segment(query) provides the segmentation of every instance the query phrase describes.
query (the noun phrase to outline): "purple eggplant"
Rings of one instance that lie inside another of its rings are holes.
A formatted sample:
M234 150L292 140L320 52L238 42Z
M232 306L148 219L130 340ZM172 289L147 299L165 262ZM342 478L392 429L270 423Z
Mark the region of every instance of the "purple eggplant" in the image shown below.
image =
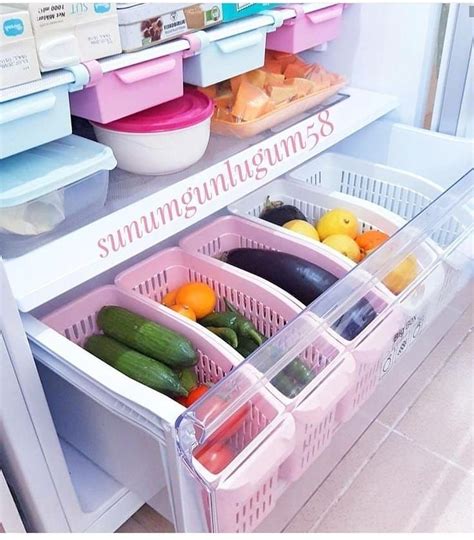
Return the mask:
M299 257L287 253L269 250L246 248L237 248L226 253L224 259L227 263L263 278L286 291L305 305L309 305L337 281L337 277L320 267ZM364 298L360 300L333 325L333 329L345 339L352 340L376 317L376 313L369 302Z
M268 197L266 201L265 206L259 217L264 220L280 226L282 226L292 220L302 220L307 221L307 219L303 213L296 207L292 205L284 204L280 201L271 202Z

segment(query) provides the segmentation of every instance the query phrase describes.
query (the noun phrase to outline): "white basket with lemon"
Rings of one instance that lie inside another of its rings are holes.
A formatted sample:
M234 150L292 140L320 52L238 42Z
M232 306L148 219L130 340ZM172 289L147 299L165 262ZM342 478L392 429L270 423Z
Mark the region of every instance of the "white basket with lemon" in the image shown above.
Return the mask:
M279 231L286 230L289 235L296 235L310 246L317 242L319 250L327 250L329 256L342 258L353 266L361 261L406 223L404 219L380 206L365 200L335 191L330 191L296 181L280 179L272 182L236 202L228 208L230 212ZM382 281L386 288L394 295L398 295L419 276L421 272L435 261L438 254L433 242L427 241L419 245L415 252L394 268ZM403 307L410 313L418 313L436 290L443 283L444 271L439 265L419 290L403 303ZM277 216L279 208L283 217ZM285 220L287 215L291 219Z

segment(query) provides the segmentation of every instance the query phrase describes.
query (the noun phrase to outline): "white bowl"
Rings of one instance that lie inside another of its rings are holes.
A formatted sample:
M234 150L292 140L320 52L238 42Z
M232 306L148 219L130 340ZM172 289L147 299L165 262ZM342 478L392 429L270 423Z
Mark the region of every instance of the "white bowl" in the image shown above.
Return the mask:
M119 168L135 174L148 175L165 175L181 171L196 163L204 154L210 138L210 118L192 126L176 130L147 133L135 133L111 130L92 124L98 141L112 148Z

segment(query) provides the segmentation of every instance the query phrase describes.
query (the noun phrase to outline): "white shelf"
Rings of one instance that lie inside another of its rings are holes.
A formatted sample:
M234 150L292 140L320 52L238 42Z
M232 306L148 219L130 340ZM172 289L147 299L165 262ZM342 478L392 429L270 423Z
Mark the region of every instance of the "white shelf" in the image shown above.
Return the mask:
M110 212L93 222L49 242L21 256L5 261L7 276L20 310L26 313L78 285L127 260L212 214L313 157L394 109L399 104L395 97L355 88L348 88L343 91L348 97L327 108L316 110L282 131L274 132L270 131L252 140L241 140L214 136L205 157L193 167L182 173L165 177L139 177L116 171L111 180L111 195L106 211ZM239 182L238 171L248 169L252 177ZM210 200L200 205L207 189ZM126 185L121 195L120 185ZM117 245L121 236L122 245ZM155 227L151 230L152 219Z

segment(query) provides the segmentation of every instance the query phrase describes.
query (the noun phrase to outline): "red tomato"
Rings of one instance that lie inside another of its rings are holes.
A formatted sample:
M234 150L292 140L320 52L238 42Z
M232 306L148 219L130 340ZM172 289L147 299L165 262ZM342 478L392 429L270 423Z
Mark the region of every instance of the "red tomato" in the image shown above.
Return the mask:
M195 452L195 456L202 465L210 472L214 474L220 473L234 458L234 453L229 446L221 443L216 443L211 445L207 444L200 448Z
M250 417L251 408L250 403L246 403L227 419L225 423L216 430L212 435L212 440L217 442L225 442L241 429L247 418ZM216 395L217 396L210 396L197 408L196 413L197 418L206 423L210 422L218 416L224 409L227 403L224 399Z
M188 407L190 406L209 390L209 387L205 385L200 385L189 392L187 397L178 398L178 402L182 404L183 406Z

